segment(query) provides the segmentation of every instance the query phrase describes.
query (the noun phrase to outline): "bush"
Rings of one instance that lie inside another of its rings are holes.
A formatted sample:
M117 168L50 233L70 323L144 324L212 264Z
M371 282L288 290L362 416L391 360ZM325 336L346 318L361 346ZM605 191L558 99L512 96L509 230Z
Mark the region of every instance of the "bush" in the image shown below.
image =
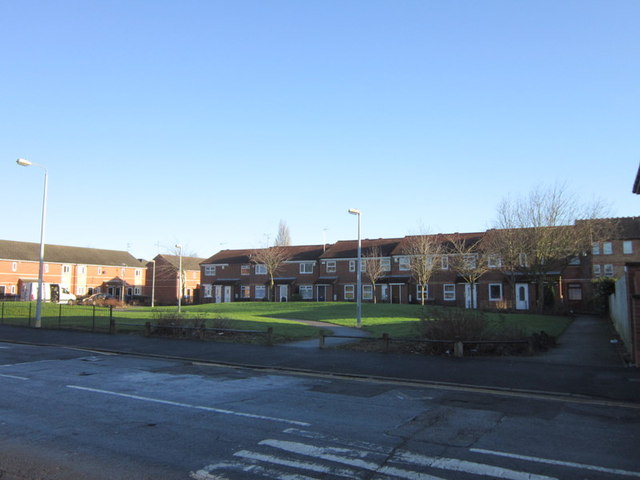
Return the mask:
M488 326L487 316L482 312L475 310L466 310L449 307L430 310L430 318L423 317L420 322L421 336L431 340L482 340L486 338Z
M204 315L198 315L194 317L189 317L184 314L176 312L154 312L153 317L157 327L153 330L153 334L180 337L184 337L199 336L199 331L206 327L206 322Z

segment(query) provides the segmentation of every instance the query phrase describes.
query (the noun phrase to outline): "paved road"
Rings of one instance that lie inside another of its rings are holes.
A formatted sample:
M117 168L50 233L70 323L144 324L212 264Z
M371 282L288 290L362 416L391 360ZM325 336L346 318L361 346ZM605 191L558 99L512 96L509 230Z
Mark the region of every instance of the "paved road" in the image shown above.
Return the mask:
M597 398L572 397L508 391L469 389L456 385L419 386L413 383L370 378L345 379L323 374L286 374L279 371L201 364L185 361L0 342L0 479L9 480L195 479L200 480L269 479L291 480L326 479L424 479L468 480L487 478L542 480L622 479L640 478L638 427L640 404L628 402L623 405Z

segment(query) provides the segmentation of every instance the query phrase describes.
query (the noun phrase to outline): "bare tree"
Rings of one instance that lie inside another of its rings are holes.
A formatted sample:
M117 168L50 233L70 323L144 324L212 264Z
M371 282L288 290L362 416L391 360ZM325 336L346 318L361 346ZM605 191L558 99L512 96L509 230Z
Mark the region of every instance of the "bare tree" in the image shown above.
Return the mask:
M269 291L267 297L273 301L275 300L274 280L275 276L282 266L289 258L289 250L286 246L275 245L267 248L253 250L251 257L251 261L256 264L264 265L269 277Z
M409 258L409 267L413 277L420 289L421 304L424 305L425 301L424 291L430 280L436 267L442 258L442 237L424 233L419 235L408 237L404 246L403 251Z
M590 249L593 243L614 236L615 224L601 217L606 215L606 207L602 202L582 203L562 185L555 185L550 187L537 187L528 194L516 199L507 198L500 203L497 210L497 219L488 237L490 249L501 257L502 271L509 272L512 280L519 274L524 273L534 278L537 284L537 307L540 312L543 308L545 301L544 283L550 281L555 282L559 274L577 257L584 256Z
M383 260L381 250L378 246L374 246L366 250L362 257L364 273L367 276L372 287L373 297L373 302L377 304L376 287L377 281L383 276L387 269Z
M479 278L489 270L488 263L488 256L485 252L482 234L472 235L457 234L447 235L448 244L449 264L470 286L471 292L471 308L478 308L477 295L477 285Z
M275 240L275 246L291 246L291 240L290 231L288 226L284 220L280 220L278 229L278 233Z

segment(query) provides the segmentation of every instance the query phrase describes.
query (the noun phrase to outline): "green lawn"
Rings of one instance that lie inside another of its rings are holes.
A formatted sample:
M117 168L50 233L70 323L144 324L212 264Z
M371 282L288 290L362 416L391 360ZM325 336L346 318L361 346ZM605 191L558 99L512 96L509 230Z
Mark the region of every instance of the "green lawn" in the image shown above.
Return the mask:
M208 327L221 327L237 329L266 331L269 327L273 328L276 342L316 337L321 333L318 328L299 323L294 320L312 320L352 327L356 326L356 307L354 303L336 302L296 302L282 303L260 302L236 302L229 303L183 306L182 311L186 318L205 319ZM362 304L362 327L376 337L386 333L394 337L417 337L423 309L420 305L376 304ZM43 326L53 328L62 327L92 329L94 324L98 330L107 330L109 325L109 308L95 308L95 315L93 307L43 304ZM508 328L520 328L526 336L543 330L557 337L571 321L565 317L530 314L500 314L488 313L489 319L497 330ZM134 307L123 309L114 309L113 314L119 331L140 331L146 322L156 323L160 315L176 312L176 306L168 307ZM29 302L7 302L2 304L2 323L24 325L28 324ZM31 303L31 316L35 316L35 305ZM429 306L425 310L428 317Z

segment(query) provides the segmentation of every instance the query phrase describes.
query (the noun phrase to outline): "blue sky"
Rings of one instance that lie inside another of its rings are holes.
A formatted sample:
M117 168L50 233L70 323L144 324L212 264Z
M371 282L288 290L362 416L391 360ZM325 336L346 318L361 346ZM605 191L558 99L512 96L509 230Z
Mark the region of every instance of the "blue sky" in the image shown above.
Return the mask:
M43 171L14 164L19 156L47 166L49 173L47 243L125 250L145 259L166 251L179 241L188 253L208 257L222 248L258 248L275 237L279 220L286 220L295 244L315 244L356 237L356 218L346 213L350 207L362 210L363 238L397 237L425 230L433 232L476 231L490 227L501 199L560 181L583 202L604 199L614 216L638 215L640 198L630 193L640 158L640 1L572 1L244 0L0 1L0 200L5 208L0 230L1 239L38 242Z

